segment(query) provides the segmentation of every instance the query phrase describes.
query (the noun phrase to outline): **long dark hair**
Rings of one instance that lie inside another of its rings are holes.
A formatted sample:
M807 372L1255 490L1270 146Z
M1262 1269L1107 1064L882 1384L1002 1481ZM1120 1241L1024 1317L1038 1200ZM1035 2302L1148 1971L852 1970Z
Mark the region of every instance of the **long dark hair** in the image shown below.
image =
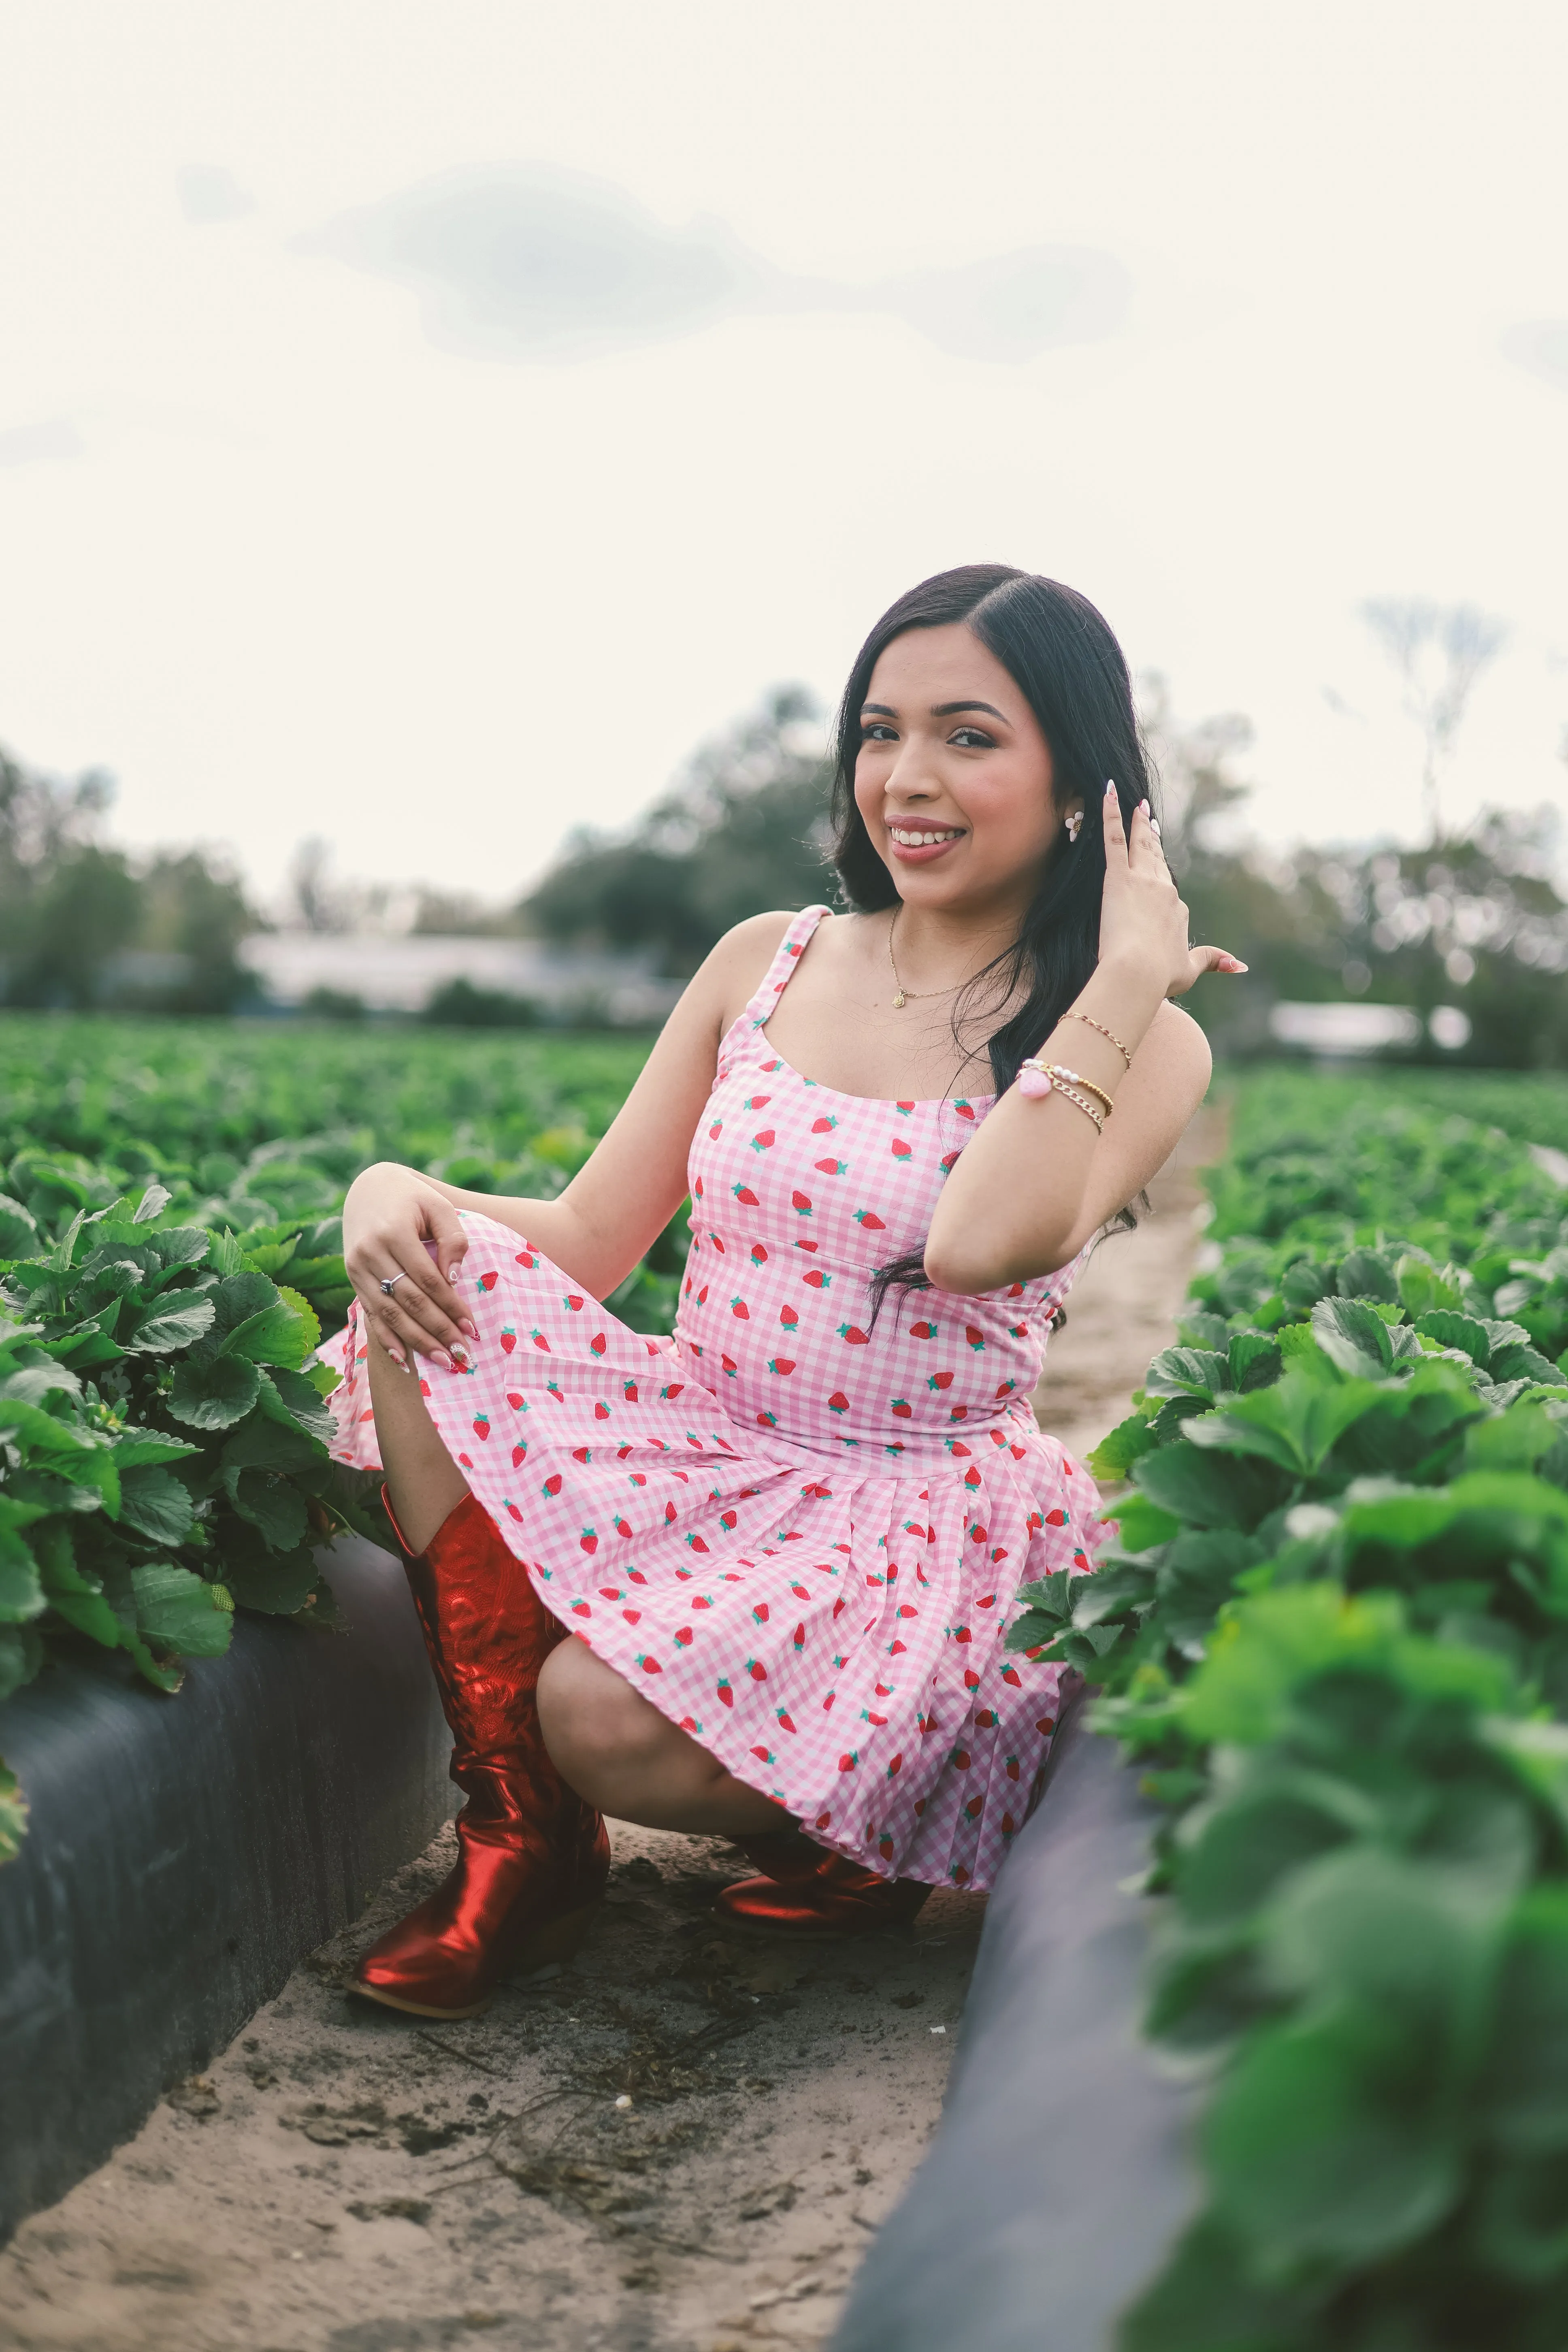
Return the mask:
M999 564L973 564L937 574L906 593L877 621L856 658L838 713L833 802L834 864L849 906L864 913L892 907L900 898L892 876L873 845L855 798L855 769L861 740L861 714L877 662L891 641L910 630L963 623L1007 671L1029 704L1051 753L1057 805L1081 796L1086 814L1076 841L1058 843L1013 943L967 985L953 1012L955 1039L977 989L988 989L1005 1004L1024 992L1022 1003L987 1040L994 1091L1003 1094L1085 986L1097 962L1105 858L1100 804L1107 779L1115 782L1125 824L1142 800L1155 797L1135 714L1129 669L1113 632L1089 600L1058 582ZM874 1276L878 1309L890 1288L929 1287L918 1252Z

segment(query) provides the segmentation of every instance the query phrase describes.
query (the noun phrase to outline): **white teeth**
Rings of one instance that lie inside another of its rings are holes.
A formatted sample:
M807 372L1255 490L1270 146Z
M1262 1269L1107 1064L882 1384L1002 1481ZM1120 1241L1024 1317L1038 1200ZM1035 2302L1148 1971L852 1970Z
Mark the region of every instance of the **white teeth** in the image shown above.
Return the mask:
M961 836L963 828L950 828L940 832L932 831L918 832L889 824L889 830L892 837L900 845L910 846L934 845Z

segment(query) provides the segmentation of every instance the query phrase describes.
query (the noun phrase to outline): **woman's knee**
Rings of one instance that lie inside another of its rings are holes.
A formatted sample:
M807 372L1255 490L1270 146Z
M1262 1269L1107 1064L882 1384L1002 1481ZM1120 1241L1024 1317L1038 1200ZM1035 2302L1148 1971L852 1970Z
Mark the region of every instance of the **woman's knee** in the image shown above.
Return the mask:
M589 1780L595 1788L647 1765L664 1719L616 1673L602 1664L574 1635L553 1650L541 1673L538 1690L541 1727L552 1760L581 1794L590 1795Z

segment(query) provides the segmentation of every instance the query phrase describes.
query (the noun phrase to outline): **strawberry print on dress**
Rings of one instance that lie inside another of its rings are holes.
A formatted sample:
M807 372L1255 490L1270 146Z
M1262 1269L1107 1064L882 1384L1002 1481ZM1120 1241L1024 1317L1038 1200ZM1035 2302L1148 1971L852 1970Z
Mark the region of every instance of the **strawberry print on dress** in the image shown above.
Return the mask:
M1088 1251L1053 1276L975 1297L894 1291L878 1317L868 1282L877 1267L922 1245L943 1181L994 1098L890 1101L847 1096L802 1076L770 1048L765 1024L826 908L795 917L758 992L728 1031L689 1162L691 1243L673 1338L636 1335L525 1239L479 1213L464 1215L469 1246L458 1277L479 1337L467 1371L421 1366L423 1390L442 1438L551 1611L738 1778L784 1806L818 1842L885 1875L986 1889L1029 1809L1055 1725L1060 1671L1004 1649L1020 1584L1090 1559L1100 1501L1090 1475L1036 1425L1030 1406L1052 1316ZM337 1458L379 1467L358 1308L321 1355L339 1371Z

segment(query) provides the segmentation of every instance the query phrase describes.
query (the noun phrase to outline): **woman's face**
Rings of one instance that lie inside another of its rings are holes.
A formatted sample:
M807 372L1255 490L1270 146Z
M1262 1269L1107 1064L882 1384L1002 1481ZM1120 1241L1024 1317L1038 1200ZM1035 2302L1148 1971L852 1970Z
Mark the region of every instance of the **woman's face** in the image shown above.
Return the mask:
M855 770L855 798L871 839L906 903L936 910L1012 917L1032 898L1069 812L1056 807L1051 754L1029 704L1006 669L963 624L907 630L879 657L861 711L861 741Z

